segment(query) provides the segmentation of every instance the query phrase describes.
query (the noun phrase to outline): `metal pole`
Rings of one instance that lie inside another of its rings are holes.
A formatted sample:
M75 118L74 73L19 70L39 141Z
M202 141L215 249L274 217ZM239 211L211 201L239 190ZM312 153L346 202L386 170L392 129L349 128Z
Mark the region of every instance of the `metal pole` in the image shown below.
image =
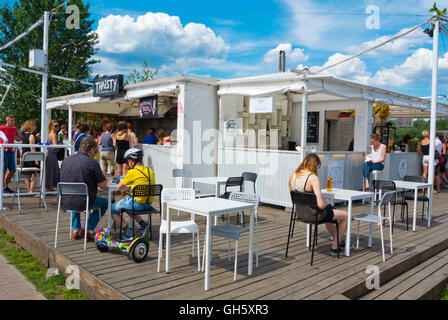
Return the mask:
M68 140L71 147L72 143L72 137L73 119L73 113L72 106L73 105L69 104L68 109ZM71 151L70 149L69 154L72 155L72 150Z
M44 33L43 43L44 59L45 63L44 72L42 76L42 93L41 116L41 143L45 143L47 139L47 116L46 112L47 100L48 78L48 70L49 72L48 63L49 30L50 20L50 12L46 11L44 14L44 24L43 35Z
M305 79L304 86L304 91L302 95L302 115L301 134L301 138L302 156L302 160L304 159L305 155L305 149L307 145L307 136L308 104L308 87L307 82Z
M430 130L430 147L429 162L428 179L428 183L432 185L434 184L434 169L433 171L435 160L434 162L435 146L436 127L437 105L437 100L438 78L438 67L439 45L439 21L435 21L435 27L433 37L433 59L432 82L432 94L431 107Z

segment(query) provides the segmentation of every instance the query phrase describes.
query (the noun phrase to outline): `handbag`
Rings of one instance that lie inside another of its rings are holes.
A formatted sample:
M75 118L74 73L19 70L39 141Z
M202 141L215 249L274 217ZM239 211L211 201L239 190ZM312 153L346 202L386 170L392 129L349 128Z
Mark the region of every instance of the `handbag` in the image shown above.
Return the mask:
M437 150L435 150L434 157L437 161L438 160L441 158L441 155L439 151Z

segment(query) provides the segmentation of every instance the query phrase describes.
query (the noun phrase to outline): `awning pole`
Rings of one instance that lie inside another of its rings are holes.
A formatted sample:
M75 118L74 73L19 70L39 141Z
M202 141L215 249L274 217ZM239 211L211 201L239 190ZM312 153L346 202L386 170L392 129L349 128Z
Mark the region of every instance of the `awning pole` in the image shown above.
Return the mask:
M308 120L307 122L308 116L308 86L307 81L304 81L304 91L302 95L302 115L301 120L302 118L301 131L301 136L302 158L302 162L305 157L306 153L305 151L307 144L307 126Z
M435 141L436 131L437 104L438 75L438 67L439 45L439 19L435 23L435 27L433 37L433 59L432 82L432 94L431 107L430 130L430 145L429 164L429 168L434 168ZM429 169L428 172L428 181L432 186L434 183L434 170Z
M68 140L70 145L72 145L72 137L73 119L73 113L72 106L73 105L69 104L68 109ZM72 153L72 149L69 150L70 156Z

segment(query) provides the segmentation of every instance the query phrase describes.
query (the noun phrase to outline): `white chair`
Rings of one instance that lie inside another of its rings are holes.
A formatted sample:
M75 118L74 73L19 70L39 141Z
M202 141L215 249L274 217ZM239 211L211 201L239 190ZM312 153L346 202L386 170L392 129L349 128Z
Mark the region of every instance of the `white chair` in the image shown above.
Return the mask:
M60 213L61 201L62 196L86 196L86 210L82 212L86 212L85 226L84 247L84 251L86 250L87 234L88 233L87 226L88 219L91 212L95 210L99 210L99 214L101 219L101 208L93 208L89 210L89 199L88 188L87 184L83 183L65 183L61 182L57 184L58 194L58 207L57 216L55 237L55 241L54 248L57 248L58 231L59 217ZM71 239L72 231L72 218L70 213L70 230L69 234ZM67 207L67 211L71 211L71 209Z
M391 204L396 198L396 194L396 191L387 192L383 194L377 206L378 210L378 215L368 214L361 214L353 219L358 221L357 242L357 248L359 248L359 237L360 221L363 221L371 223L377 223L380 228L381 239L382 249L383 262L385 262L385 250L384 246L383 223L381 223L385 220L389 220L390 242L390 246L391 254L393 254L392 228ZM381 211L382 213L381 206L388 204L388 217L383 217ZM372 228L370 228L369 242L369 246L371 246L372 232Z
M234 281L236 281L237 269L238 245L239 238L241 234L249 231L249 228L234 225L229 223L229 219L227 217L227 223L211 227L211 237L216 236L223 237L229 239L228 248L228 255L230 261L230 240L235 240L235 253L234 276ZM241 192L231 192L229 198L229 200L247 203L254 204L255 209L255 227L256 249L256 266L258 269L258 208L260 200L259 195L253 194L249 194ZM205 254L205 244L204 246L204 250L202 266L202 271L204 270Z
M24 174L29 173L40 174L40 168L28 167L23 166L25 162L32 162L37 161L41 162L43 170L40 180L42 184L42 176L45 175L45 152L26 152L22 157L21 166L16 170L15 177L17 181L16 189L14 191L10 208L11 210L13 208L15 197L17 193L18 205L19 213L21 213L20 192L20 176ZM39 209L42 199L44 204L46 211L48 211L45 199L42 195L42 188L43 187L39 186Z
M171 201L184 200L195 200L195 192L193 189L183 188L167 188L163 190L161 196L161 224L159 234L159 241L158 264L157 271L160 272L160 263L163 253L162 247L163 245L163 235L167 233L167 221L164 217L164 204ZM185 234L192 233L193 239L193 244L192 255L194 258L194 239L195 233L197 236L198 266L198 271L200 271L200 250L199 227L195 222L193 213L190 220L184 221L171 221L170 234Z

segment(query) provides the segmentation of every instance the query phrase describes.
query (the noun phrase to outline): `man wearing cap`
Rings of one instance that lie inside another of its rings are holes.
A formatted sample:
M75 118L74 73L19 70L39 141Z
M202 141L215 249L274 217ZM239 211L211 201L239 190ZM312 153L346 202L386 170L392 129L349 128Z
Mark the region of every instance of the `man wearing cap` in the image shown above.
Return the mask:
M155 177L152 169L143 165L143 153L141 149L132 148L127 151L124 156L130 169L122 180L118 183L118 189L122 189L126 186L131 185L132 190L138 185L155 185ZM128 210L132 210L133 206L135 211L149 210L155 197L137 197L133 198L129 195L118 202L113 204L111 212L112 213L112 217L117 225L121 224L120 214L122 209ZM121 240L130 240L133 236L132 232L126 223L124 221L121 226L123 231L122 233L123 239ZM144 233L149 226L139 215L135 215L134 218L139 224L141 228L140 231Z

